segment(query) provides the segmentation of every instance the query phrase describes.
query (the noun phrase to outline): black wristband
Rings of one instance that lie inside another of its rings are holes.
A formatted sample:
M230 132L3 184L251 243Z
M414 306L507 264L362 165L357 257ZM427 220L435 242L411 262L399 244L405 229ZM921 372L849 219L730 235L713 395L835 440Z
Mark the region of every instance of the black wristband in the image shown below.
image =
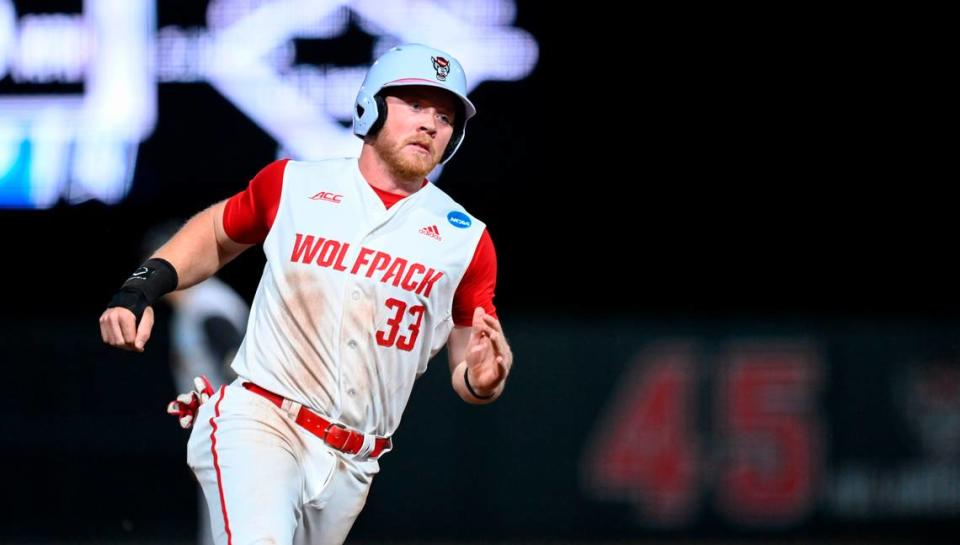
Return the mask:
M145 308L167 293L175 290L178 284L178 275L173 266L165 260L160 258L150 258L127 279L108 304L106 308L117 307L123 307L133 312L136 318L138 324Z
M465 365L464 377L464 381L467 388L471 395L473 395L475 398L483 400L491 399L495 396L493 394L485 396L481 396L474 390L469 381L468 377L468 373L469 367Z

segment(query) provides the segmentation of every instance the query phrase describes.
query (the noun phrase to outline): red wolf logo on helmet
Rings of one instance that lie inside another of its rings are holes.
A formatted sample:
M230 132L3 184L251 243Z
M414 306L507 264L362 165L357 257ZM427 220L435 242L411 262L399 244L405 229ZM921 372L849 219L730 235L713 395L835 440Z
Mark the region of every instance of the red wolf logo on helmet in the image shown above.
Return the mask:
M436 57L431 57L433 62L433 66L436 71L436 75L437 79L441 81L445 81L448 74L450 70L450 62L442 56L438 56Z

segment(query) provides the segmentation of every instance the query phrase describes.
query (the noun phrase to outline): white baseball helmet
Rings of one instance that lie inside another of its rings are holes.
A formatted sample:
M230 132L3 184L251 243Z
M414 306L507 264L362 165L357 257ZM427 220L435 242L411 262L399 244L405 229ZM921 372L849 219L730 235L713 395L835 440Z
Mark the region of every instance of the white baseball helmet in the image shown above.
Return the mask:
M447 53L421 44L407 44L394 47L377 59L367 72L356 99L353 120L353 132L358 136L374 135L382 126L386 117L386 103L381 94L384 88L400 86L429 86L444 89L456 95L463 107L462 111L456 116L453 135L441 159L441 163L448 161L458 149L463 140L467 120L476 115L476 109L466 95L466 79L461 64Z

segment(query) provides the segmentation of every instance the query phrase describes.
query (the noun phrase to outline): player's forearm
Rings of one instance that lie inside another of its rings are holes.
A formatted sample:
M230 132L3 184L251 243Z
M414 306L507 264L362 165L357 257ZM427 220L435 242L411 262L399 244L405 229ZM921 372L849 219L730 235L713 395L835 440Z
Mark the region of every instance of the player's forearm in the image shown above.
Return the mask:
M178 280L177 289L184 289L194 285L212 276L223 266L242 252L249 245L242 245L229 240L222 232L222 216L224 203L220 202L204 210L193 217L165 244L153 255L166 260L176 269Z
M467 403L478 405L483 405L491 403L497 400L505 389L506 375L504 375L498 384L490 390L475 388L467 387L465 373L467 365L463 360L455 368L452 374L452 385L457 394Z

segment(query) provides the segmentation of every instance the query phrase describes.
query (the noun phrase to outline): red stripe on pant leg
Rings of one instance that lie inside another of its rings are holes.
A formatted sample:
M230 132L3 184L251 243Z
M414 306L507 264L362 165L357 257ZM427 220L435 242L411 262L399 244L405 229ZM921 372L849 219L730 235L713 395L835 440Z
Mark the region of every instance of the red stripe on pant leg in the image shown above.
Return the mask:
M225 387L221 386L220 397L216 403L215 408L215 416L210 418L210 423L212 428L211 435L211 449L213 456L213 461L217 477L217 482L225 529L228 539L228 545L232 545L232 533L230 529L229 521L222 483L222 477L216 447L216 442L215 433L217 430L217 426L215 422L215 418L220 416L220 405L225 395Z

